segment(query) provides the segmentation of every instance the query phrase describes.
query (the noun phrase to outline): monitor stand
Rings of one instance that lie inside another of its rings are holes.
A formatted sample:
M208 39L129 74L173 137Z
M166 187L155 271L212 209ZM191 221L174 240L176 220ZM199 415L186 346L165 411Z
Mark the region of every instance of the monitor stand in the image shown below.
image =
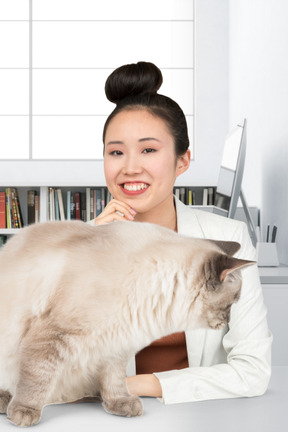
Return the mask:
M255 247L258 240L257 237L256 229L250 212L245 198L242 190L240 190L240 197L247 222L247 225L248 229L252 242L254 246Z

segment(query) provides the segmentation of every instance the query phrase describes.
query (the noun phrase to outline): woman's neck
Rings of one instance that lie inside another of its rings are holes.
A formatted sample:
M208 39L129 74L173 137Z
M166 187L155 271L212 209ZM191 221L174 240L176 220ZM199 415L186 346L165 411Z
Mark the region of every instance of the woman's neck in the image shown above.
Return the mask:
M144 213L139 213L136 215L134 220L138 222L147 222L156 224L168 228L177 232L177 220L176 209L174 203L174 198L172 195L171 199L167 200L160 204L156 207Z

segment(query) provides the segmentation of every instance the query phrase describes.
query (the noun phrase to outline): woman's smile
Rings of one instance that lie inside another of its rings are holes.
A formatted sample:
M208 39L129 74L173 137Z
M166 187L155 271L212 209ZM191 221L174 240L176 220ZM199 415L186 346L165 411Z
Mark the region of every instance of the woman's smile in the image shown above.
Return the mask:
M120 185L120 186L123 192L128 195L138 195L143 193L149 188L149 184L141 182L126 182Z

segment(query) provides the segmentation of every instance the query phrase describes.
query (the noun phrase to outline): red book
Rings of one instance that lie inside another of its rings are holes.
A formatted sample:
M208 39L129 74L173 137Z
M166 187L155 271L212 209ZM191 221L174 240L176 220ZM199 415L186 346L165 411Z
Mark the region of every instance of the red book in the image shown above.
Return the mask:
M75 192L75 206L76 216L76 220L81 220L81 211L80 198L80 194L79 192Z
M6 228L6 196L5 192L0 192L0 229Z

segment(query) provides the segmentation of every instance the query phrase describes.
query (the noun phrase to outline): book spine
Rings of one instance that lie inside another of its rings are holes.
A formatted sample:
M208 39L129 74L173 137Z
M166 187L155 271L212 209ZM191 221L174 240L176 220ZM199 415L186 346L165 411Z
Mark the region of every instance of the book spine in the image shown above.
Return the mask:
M6 228L6 196L5 192L0 192L0 229Z
M17 206L17 202L16 204L17 199L16 198L16 193L15 188L11 188L11 196L12 210L13 228L20 228L20 224L18 215Z
M67 220L71 220L71 191L69 191L71 190L67 191L66 200L66 218Z
M35 197L35 223L39 223L40 217L40 199L38 194L36 194Z
M90 189L88 186L86 189L86 220L89 221L90 219L90 211L91 213L90 206Z
M71 193L70 206L70 211L71 219L74 220L76 219L76 215L75 200L75 193Z
M19 226L19 228L22 228L24 226L22 214L21 210L19 197L18 193L18 189L16 187L15 189L15 197L16 209L17 215Z
M49 189L49 219L50 221L54 221L55 219L55 198L54 189L55 188L51 187Z
M81 212L81 220L85 222L86 222L87 219L86 214L86 198L85 193L80 193L80 198L81 206L80 204Z
M59 208L60 220L63 221L65 220L65 215L63 202L62 191L59 187L57 190L58 202Z
M6 188L5 190L6 198L6 227L9 229L13 227L13 222L12 215L11 210L12 212L11 199L11 192L10 188Z
M94 218L94 191L92 188L90 191L90 220L93 220Z
M27 193L27 207L28 219L28 223L29 225L35 223L35 191L33 190L29 190Z
M75 200L75 216L76 220L81 220L81 209L80 198L80 194L79 192L75 192L74 198Z
M99 189L96 189L96 210L95 217L98 217L100 214L102 210L102 194L101 189L97 188Z
M204 188L203 191L203 197L202 204L203 206L207 206L208 204L208 188Z

